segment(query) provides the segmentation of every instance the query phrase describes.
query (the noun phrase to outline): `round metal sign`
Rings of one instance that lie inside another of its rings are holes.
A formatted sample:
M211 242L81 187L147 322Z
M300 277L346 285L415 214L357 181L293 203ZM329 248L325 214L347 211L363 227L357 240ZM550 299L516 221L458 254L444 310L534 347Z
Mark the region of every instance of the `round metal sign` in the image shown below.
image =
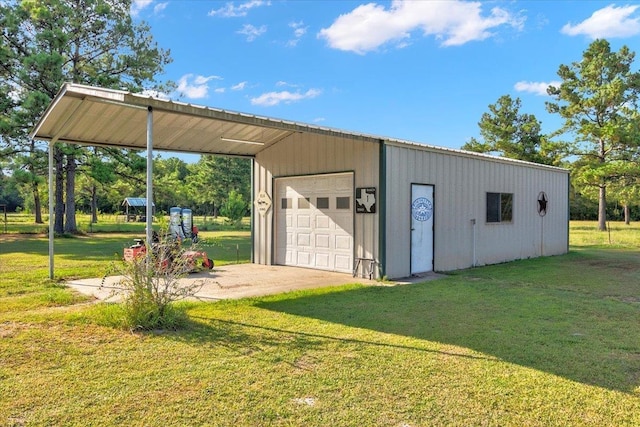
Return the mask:
M433 206L432 202L428 199L424 197L419 197L413 201L412 206L412 214L414 218L418 221L427 221L431 218L433 211Z
M547 212L548 206L548 199L546 193L543 191L541 191L538 196L537 203L537 210L540 216L545 216Z

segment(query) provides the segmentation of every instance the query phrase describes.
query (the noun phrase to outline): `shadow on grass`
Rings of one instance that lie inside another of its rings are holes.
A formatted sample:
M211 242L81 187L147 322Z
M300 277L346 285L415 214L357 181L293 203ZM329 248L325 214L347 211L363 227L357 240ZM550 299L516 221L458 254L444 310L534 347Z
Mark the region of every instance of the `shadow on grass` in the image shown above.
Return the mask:
M319 295L293 296L289 299L264 299L256 305L269 310L307 317L349 326L465 347L512 363L561 376L574 381L629 393L640 384L640 287L638 281L624 281L637 275L627 262L608 264L609 255L601 256L595 253L574 253L567 256L539 259L464 271L445 279L420 284L392 287L368 287ZM640 264L638 253L627 253L628 261Z
M206 342L217 345L224 345L230 348L234 348L243 353L247 353L248 349L254 348L261 353L265 347L271 347L286 346L288 350L297 348L307 352L314 348L326 348L326 341L335 341L343 343L391 348L402 350L411 350L469 359L491 360L491 357L435 350L418 346L412 346L365 340L313 333L296 330L283 329L264 326L253 323L248 323L197 316L190 316L194 320L184 327L189 333L176 333L172 338L180 341L201 343ZM241 331L252 331L250 333Z

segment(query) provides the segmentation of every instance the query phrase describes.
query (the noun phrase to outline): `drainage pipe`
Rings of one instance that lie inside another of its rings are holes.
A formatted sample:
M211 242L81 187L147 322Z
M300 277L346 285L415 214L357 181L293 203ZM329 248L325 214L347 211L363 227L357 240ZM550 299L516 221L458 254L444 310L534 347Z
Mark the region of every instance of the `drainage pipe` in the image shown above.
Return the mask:
M475 218L470 220L471 221L472 229L472 246L473 252L472 267L476 267L477 262L476 261L476 220Z

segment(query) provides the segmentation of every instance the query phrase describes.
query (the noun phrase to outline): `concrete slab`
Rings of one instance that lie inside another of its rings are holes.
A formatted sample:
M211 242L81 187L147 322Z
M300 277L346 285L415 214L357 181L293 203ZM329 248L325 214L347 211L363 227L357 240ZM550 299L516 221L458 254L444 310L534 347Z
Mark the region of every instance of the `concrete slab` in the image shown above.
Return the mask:
M401 280L397 282L386 283L360 278L355 278L348 274L285 266L270 266L255 264L234 264L214 268L212 271L205 271L191 274L181 280L181 284L188 285L197 281L202 282L203 286L195 296L196 299L203 300L237 299L241 298L271 295L290 291L356 283L368 285L389 286L428 281L442 276L432 274L410 280ZM120 289L117 284L122 276L110 276L105 278L79 279L66 284L81 293L105 301L115 301L119 299Z

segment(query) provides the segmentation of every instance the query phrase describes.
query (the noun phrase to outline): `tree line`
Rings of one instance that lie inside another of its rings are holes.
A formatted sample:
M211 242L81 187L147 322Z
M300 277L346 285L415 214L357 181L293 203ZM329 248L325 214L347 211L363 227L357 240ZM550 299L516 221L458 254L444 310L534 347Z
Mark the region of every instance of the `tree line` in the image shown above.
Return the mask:
M547 111L560 116L563 121L562 127L549 135L542 134L540 122L534 115L521 113L521 100L504 94L495 104L489 105L489 112L483 114L479 123L481 140L472 138L462 148L468 150L563 167L570 169L572 182L571 195L572 217L589 217L589 209L596 208L599 230L606 231L607 209L611 215L614 206L620 207L626 223L630 221L632 207L640 204L640 118L638 114L638 103L640 92L640 72L631 71L635 54L624 45L618 52L612 51L608 40L600 39L593 41L584 52L582 58L568 65L560 65L557 73L561 80L559 87L551 85L546 90L552 100L545 103ZM596 205L590 208L595 200Z
M134 23L130 15L131 0L7 0L0 3L0 203L10 208L19 207L32 212L36 223L42 223L43 199L46 195L47 145L27 137L63 83L70 82L137 92L145 91L169 93L176 85L157 80L171 60L170 52L158 46L145 22ZM572 213L584 217L596 213L601 231L606 229L607 207L620 206L627 222L640 200L640 145L637 102L640 91L640 73L631 71L635 54L624 45L618 52L612 51L608 41L601 39L591 43L579 60L558 68L561 85L548 87L547 111L560 116L564 122L562 128L548 135L542 134L540 122L534 115L521 113L521 100L507 95L500 97L479 120L480 139L473 138L463 145L463 149L569 168L572 172ZM89 211L97 221L97 213L117 211L125 196L143 196L145 160L136 152L110 148L100 148L58 143L54 150L55 232L77 232L75 211ZM217 208L229 200L249 200L249 162L245 159L204 156L196 164L188 164L174 157L154 159L155 203L160 212L173 205L191 206L198 214L215 213Z
M195 163L188 163L176 157L163 158L160 154L153 159L154 205L157 213L168 213L172 206L189 207L196 215L213 216L220 214L227 216L225 209L242 209L246 215L250 194L250 171L251 163L249 159L218 156L203 156ZM98 156L93 152L91 161L83 159L77 170L75 205L76 211L85 214L91 214L92 222L97 222L100 213L115 214L124 212L123 204L125 197L146 197L146 157L134 152L128 152L128 162L111 158L104 155ZM36 215L37 208L29 181L21 178L22 174L18 169L14 169L12 174L0 175L0 204L6 204L8 212L19 211L31 213L35 218L43 215ZM38 185L39 200L48 200L47 185Z

